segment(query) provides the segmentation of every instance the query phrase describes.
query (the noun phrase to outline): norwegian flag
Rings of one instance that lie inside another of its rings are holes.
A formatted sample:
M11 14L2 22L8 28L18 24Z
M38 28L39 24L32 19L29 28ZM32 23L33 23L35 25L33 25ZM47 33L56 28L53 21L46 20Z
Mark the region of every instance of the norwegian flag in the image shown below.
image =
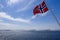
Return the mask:
M46 4L44 0L43 2L35 7L33 11L34 15L44 13L48 11L48 6L47 8Z

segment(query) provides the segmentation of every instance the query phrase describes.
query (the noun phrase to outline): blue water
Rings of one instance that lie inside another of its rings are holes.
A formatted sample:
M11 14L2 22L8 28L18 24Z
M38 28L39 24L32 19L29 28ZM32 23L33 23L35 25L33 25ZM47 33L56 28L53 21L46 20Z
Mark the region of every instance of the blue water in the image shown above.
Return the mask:
M60 31L0 31L0 40L60 40Z

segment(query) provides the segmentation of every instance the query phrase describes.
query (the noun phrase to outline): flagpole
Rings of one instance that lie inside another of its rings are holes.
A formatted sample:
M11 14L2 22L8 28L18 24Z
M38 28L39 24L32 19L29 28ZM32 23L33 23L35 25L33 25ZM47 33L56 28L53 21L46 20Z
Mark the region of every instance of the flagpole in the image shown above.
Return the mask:
M47 5L47 7L50 7L48 9L50 10L52 15L56 21L59 26L60 26L59 20L57 18L55 14L48 4L47 4L46 0L44 0Z

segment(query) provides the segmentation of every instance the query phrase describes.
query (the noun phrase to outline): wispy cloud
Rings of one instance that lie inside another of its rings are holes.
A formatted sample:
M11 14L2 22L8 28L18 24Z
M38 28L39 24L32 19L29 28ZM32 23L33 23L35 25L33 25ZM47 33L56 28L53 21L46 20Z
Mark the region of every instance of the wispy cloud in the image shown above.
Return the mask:
M7 0L7 4L10 5L10 6L15 4L19 2L23 2L23 0Z
M10 23L0 22L0 30L8 29L13 30L19 29L20 27L20 25Z
M26 19L20 18L15 18L11 16L4 12L0 12L0 17L3 18L8 19L14 21L20 22L29 23L30 21Z
M28 4L24 6L24 7L17 10L17 12L24 11L27 9L30 9L28 8L32 6L29 6L36 0L32 0L28 3L27 1Z
M17 9L16 12L25 11L25 10L30 8L31 6L30 5L37 0L30 0L27 2L27 0L7 0L7 5L10 6L14 5L18 3L22 3L22 4L23 6L24 4L23 3L27 3L28 4L25 4L26 5L22 8Z
M31 20L36 18L37 15L33 15L31 18Z
M16 26L16 24L7 23L1 22L0 25L7 26L7 27L10 26Z

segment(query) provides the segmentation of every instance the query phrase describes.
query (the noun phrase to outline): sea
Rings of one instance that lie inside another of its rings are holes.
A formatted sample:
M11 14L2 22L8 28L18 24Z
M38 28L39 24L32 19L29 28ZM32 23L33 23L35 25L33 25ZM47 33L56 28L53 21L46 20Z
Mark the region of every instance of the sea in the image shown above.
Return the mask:
M31 31L26 31L14 30L0 30L0 40L60 40L60 31L49 31L45 30L41 31L29 30Z

